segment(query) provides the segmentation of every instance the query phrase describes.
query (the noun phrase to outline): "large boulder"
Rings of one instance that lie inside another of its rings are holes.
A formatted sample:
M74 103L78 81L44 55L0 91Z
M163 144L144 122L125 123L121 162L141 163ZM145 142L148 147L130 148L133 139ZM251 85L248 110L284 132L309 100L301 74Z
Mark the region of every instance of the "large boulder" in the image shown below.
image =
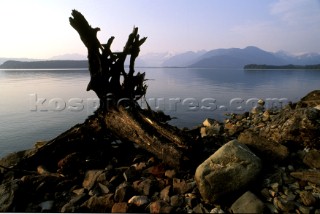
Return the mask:
M260 158L255 155L246 145L240 143L236 140L233 140L224 145L211 156L201 164L198 167L195 174L195 179L202 198L207 202L215 202L234 192L244 188L254 181L256 177L259 173L262 167Z

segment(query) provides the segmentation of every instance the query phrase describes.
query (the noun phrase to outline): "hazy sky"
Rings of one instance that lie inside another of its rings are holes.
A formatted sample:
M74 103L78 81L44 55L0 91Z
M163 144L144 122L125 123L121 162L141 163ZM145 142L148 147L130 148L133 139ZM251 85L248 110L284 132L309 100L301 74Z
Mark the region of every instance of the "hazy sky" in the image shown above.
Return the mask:
M191 0L67 0L0 0L0 57L14 57L45 58L68 53L77 53L86 55L86 50L77 33L69 24L69 19L72 9L77 9L84 15L92 26L102 28L98 35L101 42L106 42L111 35L116 37L112 47L113 50L121 50L133 26L139 26L140 36L147 36L148 40L142 47L142 53L155 52L181 52L189 50L206 50L235 47L242 48L251 45L257 46L268 51L284 50L292 53L315 52L320 52L320 0Z

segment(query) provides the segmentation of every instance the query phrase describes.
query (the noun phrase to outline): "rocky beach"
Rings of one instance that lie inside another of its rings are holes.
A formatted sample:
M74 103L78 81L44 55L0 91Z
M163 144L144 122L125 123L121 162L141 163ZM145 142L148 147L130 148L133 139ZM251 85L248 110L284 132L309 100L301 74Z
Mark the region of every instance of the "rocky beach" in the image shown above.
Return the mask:
M150 153L131 142L122 142L105 133L102 137L93 135L88 131L87 136L78 136L76 132L73 138L81 138L81 144L72 144L68 143L57 145L51 156L43 156L41 160L31 158L46 146L47 142L37 142L34 148L10 154L0 160L0 196L0 212L107 212L176 213L320 213L320 90L309 93L298 102L290 104L281 109L265 109L265 104L262 99L252 111L241 114L231 114L223 122L208 118L196 128L183 130L191 135L194 142L201 145L201 164L182 169L170 167ZM61 151L67 151L61 159Z

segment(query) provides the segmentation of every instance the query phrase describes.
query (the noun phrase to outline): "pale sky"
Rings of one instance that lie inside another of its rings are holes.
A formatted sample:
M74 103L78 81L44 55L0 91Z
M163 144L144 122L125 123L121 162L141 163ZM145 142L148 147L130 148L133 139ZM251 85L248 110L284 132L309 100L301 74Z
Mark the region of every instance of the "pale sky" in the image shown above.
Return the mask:
M229 48L233 47L242 48L253 45L272 52L283 50L291 53L320 52L320 0L171 0L25 0L0 0L0 57L22 57L43 59L58 55L76 53L86 55L86 50L77 33L69 24L69 19L72 9L76 9L82 13L93 27L100 27L99 38L103 44L111 36L115 36L115 40L112 46L112 50L122 50L128 35L134 26L138 26L140 35L148 37L147 41L142 47L141 53L158 52L182 52L187 51L210 50L218 48Z

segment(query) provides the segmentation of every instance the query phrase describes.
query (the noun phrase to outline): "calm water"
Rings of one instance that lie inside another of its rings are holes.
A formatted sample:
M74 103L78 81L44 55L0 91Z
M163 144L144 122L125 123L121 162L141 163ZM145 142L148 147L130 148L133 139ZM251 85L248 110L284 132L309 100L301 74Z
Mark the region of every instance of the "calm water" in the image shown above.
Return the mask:
M154 109L162 110L166 113L176 117L171 123L180 127L192 127L201 123L205 118L209 117L222 120L226 112L243 112L255 104L258 98L267 99L273 98L273 102L266 102L269 106L274 105L278 106L289 101L296 101L312 90L319 89L320 71L304 70L263 70L257 71L205 69L167 68L140 68L139 71L145 71L148 79L148 88L147 99L150 106ZM49 140L78 123L82 123L97 107L98 100L94 92L85 91L89 78L88 70L0 70L0 157L10 152L30 148L39 140Z

